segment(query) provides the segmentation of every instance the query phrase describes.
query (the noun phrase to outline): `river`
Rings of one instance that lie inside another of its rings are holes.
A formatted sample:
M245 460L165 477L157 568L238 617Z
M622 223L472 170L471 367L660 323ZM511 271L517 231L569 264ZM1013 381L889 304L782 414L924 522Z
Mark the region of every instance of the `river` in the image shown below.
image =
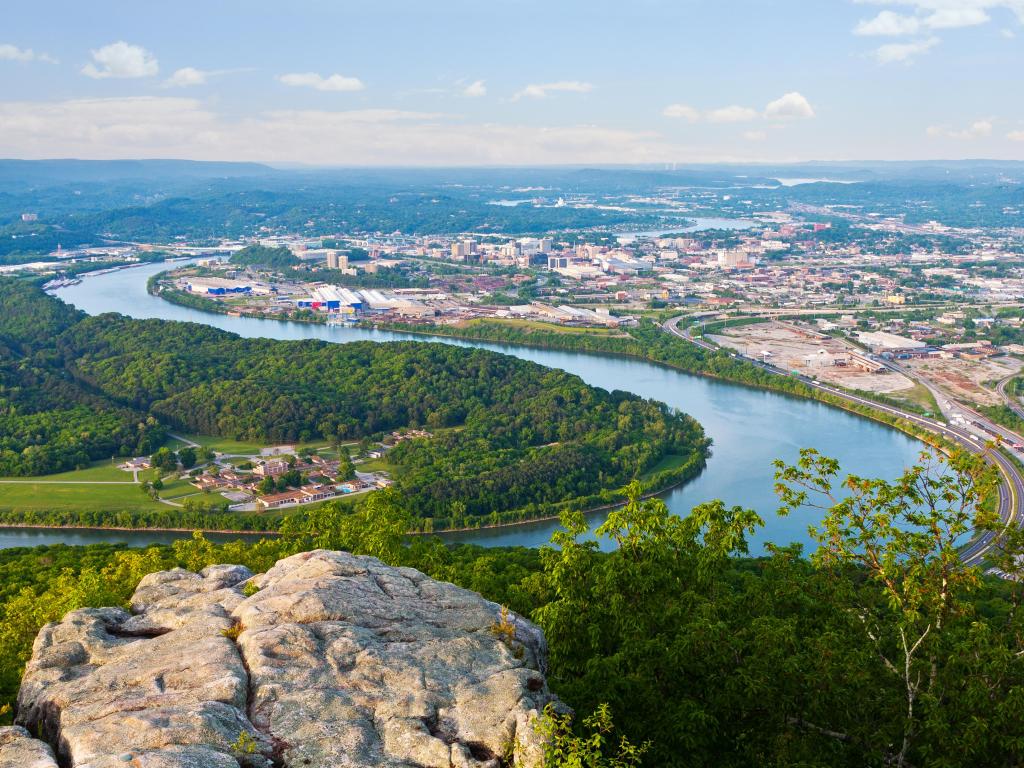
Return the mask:
M715 444L705 472L692 482L663 494L670 510L682 515L703 501L720 498L728 504L756 509L766 521L766 527L752 538L752 553L762 552L766 542L811 544L806 528L815 520L803 513L780 519L775 513L778 504L773 492L773 459L795 460L801 447L814 447L840 461L845 471L870 476L894 477L915 461L921 447L919 442L881 425L822 404L694 376L638 360L438 338L440 342L491 349L574 373L590 384L608 389L618 388L667 403L698 418ZM147 278L168 268L159 263L82 279L82 283L58 290L55 295L89 313L118 312L137 318L156 318L204 323L244 336L283 339L316 338L339 343L359 341L425 340L420 336L355 328L273 321L213 314L174 305L146 293ZM177 538L174 534L9 529L0 531L0 547L66 542L127 541L133 544ZM513 527L446 534L448 538L488 545L539 545L548 541L556 524L549 521ZM599 524L602 514L591 515L591 524Z

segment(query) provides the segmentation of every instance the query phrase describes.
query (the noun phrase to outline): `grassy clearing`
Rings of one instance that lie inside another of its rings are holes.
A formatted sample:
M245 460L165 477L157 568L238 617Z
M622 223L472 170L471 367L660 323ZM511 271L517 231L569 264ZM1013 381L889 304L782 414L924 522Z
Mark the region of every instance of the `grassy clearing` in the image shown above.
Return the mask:
M677 469L683 465L687 460L686 456L673 454L669 454L661 458L659 462L638 478L643 482L648 480L658 473L664 471Z
M257 442L236 440L229 438L211 436L184 434L183 438L220 453L241 454L258 454L265 445Z
M531 330L569 334L584 334L604 336L625 336L620 331L609 328L601 328L566 326L556 323L519 319L494 319L474 318L463 323L461 327L470 327L476 325L487 325L513 327Z
M169 500L178 500L184 497L202 493L198 489L193 486L186 480L176 479L165 483L163 488L159 493L160 497Z
M0 484L0 509L33 510L51 510L65 508L84 511L143 510L166 509L166 505L154 501L144 494L137 485L105 485L31 483L27 484Z
M930 391L923 384L915 384L913 388L886 393L886 396L892 399L916 405L934 414L939 414L940 412L938 405Z
M84 469L34 477L22 477L0 478L4 480L13 480L17 481L37 479L49 482L133 482L133 473L121 470L116 465L112 465L110 460L101 460ZM123 460L117 458L118 462Z

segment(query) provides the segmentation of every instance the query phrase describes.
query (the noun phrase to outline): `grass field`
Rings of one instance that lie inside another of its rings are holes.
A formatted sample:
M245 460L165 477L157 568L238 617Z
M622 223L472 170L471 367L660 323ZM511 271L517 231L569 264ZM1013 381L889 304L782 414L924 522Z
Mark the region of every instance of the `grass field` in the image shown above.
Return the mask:
M687 460L686 456L672 454L668 454L661 459L656 465L642 475L640 479L642 481L648 480L656 474L663 471L676 469L683 465Z
M138 485L65 484L40 482L20 484L0 484L0 508L23 510L50 510L64 508L87 511L140 510L167 509L166 505L152 500L141 491Z
M108 460L101 460L82 470L75 470L43 476L2 478L0 480L30 480L35 479L48 481L71 482L95 482L100 481L133 482L133 474L119 469Z
M892 399L920 406L933 414L937 414L941 413L935 400L930 391L924 385L917 383L913 388L886 393L886 396Z
M606 336L624 336L623 332L609 328L601 328L566 326L556 323L519 319L474 318L465 322L462 327L469 327L475 325L482 325L508 326L532 330L570 334L582 334Z
M185 439L220 453L251 455L259 455L263 448L270 447L276 444L264 443L204 435L182 434ZM307 443L294 443L296 451L308 448L318 450L329 447L329 443L323 440ZM173 438L168 441L167 446L173 450L177 450L185 446L182 442Z

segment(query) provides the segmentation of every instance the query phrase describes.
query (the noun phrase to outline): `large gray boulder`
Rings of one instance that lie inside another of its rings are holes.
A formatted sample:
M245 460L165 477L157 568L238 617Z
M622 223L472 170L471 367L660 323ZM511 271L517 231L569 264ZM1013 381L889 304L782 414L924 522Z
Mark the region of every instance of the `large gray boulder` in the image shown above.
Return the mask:
M282 560L258 577L239 566L214 566L198 574L179 569L148 575L139 585L127 610L109 608L76 610L40 631L18 697L18 721L52 743L62 761L76 768L178 768L363 767L468 768L505 765L541 766L544 749L534 721L552 699L545 680L546 646L540 629L472 592L430 579L414 569L388 567L375 558L316 550Z
M44 742L34 739L24 728L14 726L10 727L0 727L0 768L58 768L51 748Z

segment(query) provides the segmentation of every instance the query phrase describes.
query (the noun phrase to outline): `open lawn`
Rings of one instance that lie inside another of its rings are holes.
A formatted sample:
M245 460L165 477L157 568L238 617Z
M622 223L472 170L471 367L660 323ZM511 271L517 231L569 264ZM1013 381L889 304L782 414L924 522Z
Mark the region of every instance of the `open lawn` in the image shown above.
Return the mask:
M569 326L553 323L521 319L513 319L475 318L462 323L463 327L469 327L475 325L510 326L530 330L571 334L584 334L604 336L625 336L621 331L610 328L604 328Z
M656 474L663 471L677 469L686 462L687 457L673 454L668 454L661 459L656 465L642 475L640 479L642 481L648 480Z
M896 400L919 406L933 414L937 414L941 413L937 403L929 390L924 385L917 383L912 388L898 390L886 393L886 397Z
M88 511L106 511L167 509L166 505L154 501L142 492L138 485L41 483L14 484L0 483L0 509L39 510L70 509Z
M163 489L160 490L159 494L161 498L174 501L180 501L182 498L193 495L201 494L202 492L185 480L175 479L170 481L165 482Z
M274 444L232 439L232 438L190 434L181 434L185 439L220 453L247 455L259 455L263 448L270 447ZM330 447L329 442L321 440L307 443L295 443L296 452L309 447L314 450L326 449ZM181 441L171 438L166 445L175 451L185 446Z
M184 438L216 452L234 454L259 454L261 449L266 446L260 443L248 441L243 441L220 437L188 434L183 434ZM182 446L180 442L175 441L177 445L168 445L176 450Z
M36 479L49 482L133 482L133 474L119 469L108 460L101 460L84 469L34 477L22 477L0 478L0 480L14 480L19 481ZM117 459L118 463L123 459Z

